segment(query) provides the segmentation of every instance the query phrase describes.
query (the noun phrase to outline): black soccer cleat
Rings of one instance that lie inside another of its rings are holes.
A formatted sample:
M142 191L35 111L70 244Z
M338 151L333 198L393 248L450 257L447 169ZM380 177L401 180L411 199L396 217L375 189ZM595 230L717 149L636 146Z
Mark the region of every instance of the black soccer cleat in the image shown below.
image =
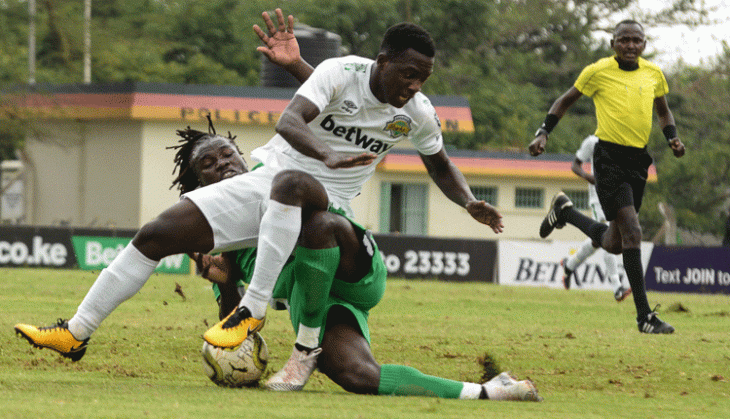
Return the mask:
M652 311L652 312L648 314L646 320L638 321L638 328L641 333L656 334L670 334L675 331L674 327L663 321L658 318L656 311ZM659 306L657 305L654 310L656 310Z
M573 206L573 204L564 192L560 192L554 196L551 203L551 208L541 224L539 232L541 238L547 238L555 228L562 229L565 225L564 217L560 217L563 210Z

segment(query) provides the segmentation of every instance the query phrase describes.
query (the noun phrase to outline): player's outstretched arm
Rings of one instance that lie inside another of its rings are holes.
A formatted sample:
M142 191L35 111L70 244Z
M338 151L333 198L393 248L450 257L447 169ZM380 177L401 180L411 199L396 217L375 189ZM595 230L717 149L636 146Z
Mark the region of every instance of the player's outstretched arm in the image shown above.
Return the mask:
M278 25L276 26L266 11L261 14L269 34L268 35L257 25L253 25L253 29L263 44L256 49L266 56L271 62L280 66L293 75L298 81L302 83L307 80L313 71L313 67L301 57L299 45L293 32L294 17L290 14L285 21L285 19L280 8L275 9Z
M490 227L493 231L493 232L498 234L503 232L504 226L502 219L502 215L492 206L484 201L478 201L471 201L466 204L466 209L473 218L481 223Z
M442 148L438 153L431 155L420 155L429 175L434 181L439 188L450 200L467 209L470 215L476 220L491 227L494 232L498 233L502 232L504 226L501 221L501 215L490 205L483 201L476 200L461 171L456 167Z

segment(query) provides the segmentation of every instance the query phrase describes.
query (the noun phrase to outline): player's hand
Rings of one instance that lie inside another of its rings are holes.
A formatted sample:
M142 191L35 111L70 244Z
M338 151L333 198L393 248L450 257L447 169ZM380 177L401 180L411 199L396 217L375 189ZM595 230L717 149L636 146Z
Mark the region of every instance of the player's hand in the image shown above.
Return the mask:
M476 220L492 228L493 232L497 234L503 232L504 226L502 222L502 215L492 206L483 201L471 201L466 204L466 208L470 215Z
M678 158L683 156L685 153L685 147L684 145L679 138L673 138L669 143L669 145L673 152L674 156Z
M268 35L257 25L253 25L253 29L264 45L257 47L257 50L266 56L271 62L280 66L285 67L297 62L301 59L300 50L298 43L293 33L293 16L289 15L286 21L280 8L275 9L278 23L278 27L276 27L267 12L262 12L262 17L270 35Z
M216 284L226 284L230 270L230 260L222 254L213 256L196 252L188 255L196 262L196 267L202 277Z
M543 133L536 136L529 146L529 151L532 156L537 156L541 154L545 151L545 148L547 140L547 136Z
M364 153L354 157L346 156L339 153L332 153L323 160L326 166L332 169L346 168L371 165L378 155L374 153Z

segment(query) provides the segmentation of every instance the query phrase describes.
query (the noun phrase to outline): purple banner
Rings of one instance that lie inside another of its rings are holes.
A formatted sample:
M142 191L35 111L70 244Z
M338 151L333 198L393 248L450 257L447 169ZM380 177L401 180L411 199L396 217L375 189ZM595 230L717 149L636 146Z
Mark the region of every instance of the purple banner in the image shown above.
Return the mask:
M676 292L730 294L730 247L681 247L655 246L646 271L646 286L648 290L667 292Z

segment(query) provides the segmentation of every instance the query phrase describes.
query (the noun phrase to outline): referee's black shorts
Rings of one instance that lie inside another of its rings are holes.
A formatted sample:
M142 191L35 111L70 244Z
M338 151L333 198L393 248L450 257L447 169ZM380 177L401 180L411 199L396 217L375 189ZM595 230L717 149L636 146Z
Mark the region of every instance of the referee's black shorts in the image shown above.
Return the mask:
M633 206L638 213L641 205L648 174L648 169L652 163L652 159L645 148L638 148L620 145L605 141L599 140L594 150L593 169L596 181L596 191L602 208L608 221L614 220L619 209L628 206Z

